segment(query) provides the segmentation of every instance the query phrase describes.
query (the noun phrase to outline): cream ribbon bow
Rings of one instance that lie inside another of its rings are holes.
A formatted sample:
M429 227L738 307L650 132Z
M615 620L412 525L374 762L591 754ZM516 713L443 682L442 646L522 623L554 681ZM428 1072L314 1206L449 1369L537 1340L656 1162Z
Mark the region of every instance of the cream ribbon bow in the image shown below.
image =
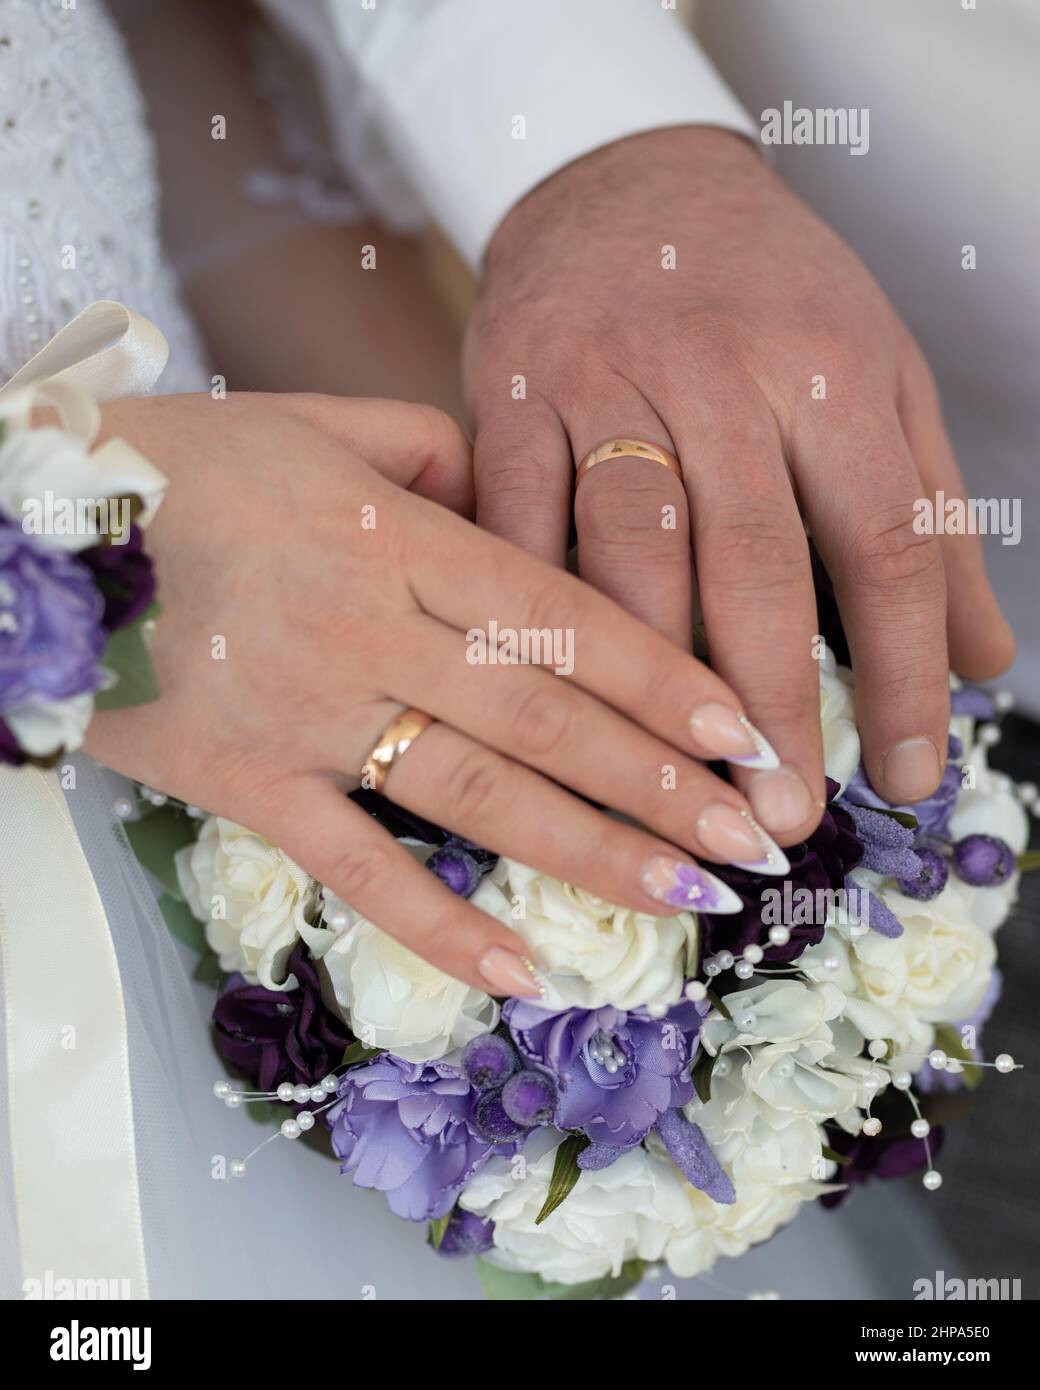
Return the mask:
M24 1288L51 1287L54 1280L126 1279L131 1298L148 1298L148 1278L140 1206L124 996L108 921L55 772L0 766L0 943L2 947L12 1161ZM53 405L67 430L91 445L101 423L97 402L152 389L169 356L166 340L153 323L116 302L104 300L88 305L0 390L0 418L24 428L35 404ZM150 521L166 487L162 475L124 441L110 440L90 455L114 494L136 493L147 504L138 524Z

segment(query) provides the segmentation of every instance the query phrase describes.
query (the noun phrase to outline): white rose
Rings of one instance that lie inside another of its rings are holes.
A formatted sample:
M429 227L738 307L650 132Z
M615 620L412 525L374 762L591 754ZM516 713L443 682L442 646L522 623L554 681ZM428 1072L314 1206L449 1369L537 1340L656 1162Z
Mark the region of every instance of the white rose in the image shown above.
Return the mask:
M696 920L689 911L662 918L616 906L546 874L503 857L478 891L487 890L477 904L517 932L529 945L538 969L549 978L551 1006L593 1009L608 1005L627 1010L649 1005L671 1005L680 999L688 960L695 959ZM522 904L523 916L512 917L513 902Z
M738 1192L750 1185L774 1186L818 1179L835 1169L823 1160L822 1149L826 1141L818 1124L807 1116L778 1112L744 1084L742 1073L733 1067L731 1058L723 1074L712 1073L710 1100L703 1102L696 1097L683 1108L687 1118L700 1127L716 1157L730 1175Z
M111 497L137 493L140 485L116 476L103 474L94 462L86 445L74 435L53 427L12 430L0 446L0 511L21 524L45 513L45 494L49 492L54 500L62 504L99 501ZM44 537L47 544L66 551L78 551L99 543L98 535L85 529L73 534L63 534L49 530Z
M3 716L22 750L35 757L47 757L61 749L71 752L80 747L94 712L94 695L89 692L58 701L32 702L6 710Z
M860 762L861 746L855 720L855 704L852 686L852 672L838 664L828 647L820 659L820 707L825 769L827 776L835 780L843 792Z
M862 1037L843 1027L841 1016L846 1003L844 993L830 982L809 985L797 980L771 981L724 997L731 1020L714 1013L702 1026L700 1038L708 1053L726 1058L724 1074L738 1072L736 1084L756 1097L781 1124L794 1117L804 1117L818 1123L866 1103L873 1093L867 1086L872 1065L857 1054L862 1045Z
M500 1014L499 1006L489 995L458 980L429 963L333 896L326 901L324 918L345 914L347 925L339 928L305 926L302 931L313 956L319 960L327 985L326 1002L349 1023L356 1036L367 1046L383 1048L409 1061L458 1060L458 1054L472 1038L496 1028ZM420 858L428 857L429 847L412 851ZM469 900L479 905L479 891Z
M274 991L295 988L295 977L286 975L288 958L306 926L305 912L313 893L313 881L299 866L266 840L234 822L213 816L207 818L196 843L176 853L176 867L181 889L194 915L206 925L206 937L225 971L239 971L251 981Z
M934 1030L931 1024L923 1022L905 996L903 986L905 982L904 959L901 954L893 953L893 975L874 976L861 974L860 963L851 938L837 930L828 930L822 942L806 950L799 959L798 966L815 981L827 981L837 986L846 997L842 1016L866 1039L884 1039L893 1041L900 1050L925 1055L932 1045ZM828 958L833 968L823 965Z
M680 1223L690 1223L685 1180L668 1158L650 1154L640 1147L630 1149L604 1170L582 1173L562 1204L539 1226L535 1222L547 1195L560 1136L556 1131L542 1130L531 1136L519 1160L492 1159L470 1180L459 1198L460 1205L494 1222L494 1248L484 1257L503 1268L537 1273L549 1281L574 1284L618 1274L626 1261L636 1258L653 1261L662 1259Z
M678 1277L694 1277L709 1270L720 1256L736 1257L769 1238L797 1215L803 1203L814 1199L829 1189L816 1182L777 1185L748 1183L737 1189L737 1201L728 1205L717 1204L703 1193L687 1184L683 1186L687 1210L677 1223L664 1255L670 1268Z
M848 951L841 953L836 946L845 929L829 930L823 943L804 952L798 963L813 979L822 977L823 957L835 953L850 966L856 981L855 994L905 1021L908 1013L922 1025L970 1018L982 1000L996 958L992 937L972 921L970 892L955 879L934 899L922 902L908 897L876 875L863 872L873 892L905 927L900 937L889 938L873 930L847 938ZM893 1037L888 1033L873 1033L874 1037Z

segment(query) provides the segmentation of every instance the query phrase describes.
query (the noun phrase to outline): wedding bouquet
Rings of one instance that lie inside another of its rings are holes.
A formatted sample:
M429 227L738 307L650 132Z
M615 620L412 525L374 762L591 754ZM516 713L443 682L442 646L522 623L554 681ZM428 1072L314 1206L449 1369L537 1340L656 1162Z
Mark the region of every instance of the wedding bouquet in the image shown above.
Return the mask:
M648 1262L664 1262L676 1276L694 1276L768 1238L813 1200L836 1204L854 1184L923 1168L926 1188L939 1187L937 1121L989 1066L1006 1073L1018 1065L1005 1053L985 1062L979 1033L1001 989L994 937L1015 901L1018 871L1031 865L1025 807L1037 794L988 766L987 748L1000 737L990 696L954 686L946 773L933 797L912 807L890 807L873 792L862 772L852 672L821 650L819 689L830 802L816 832L787 852L791 870L782 880L727 866L711 867L741 900L739 913L656 918L611 905L567 883L454 838L370 793L355 794L433 874L523 936L547 986L543 998L497 1000L424 962L323 888L272 845L242 827L145 791L145 815L127 827L140 856L167 884L163 910L172 928L208 951L201 968L220 982L212 1020L222 1057L254 1090L217 1082L215 1093L230 1106L253 1103L286 1139L322 1133L354 1184L382 1192L395 1216L427 1226L429 1243L443 1256L476 1255L489 1297L615 1297L640 1281ZM231 1164L232 1175L244 1174L250 1155Z

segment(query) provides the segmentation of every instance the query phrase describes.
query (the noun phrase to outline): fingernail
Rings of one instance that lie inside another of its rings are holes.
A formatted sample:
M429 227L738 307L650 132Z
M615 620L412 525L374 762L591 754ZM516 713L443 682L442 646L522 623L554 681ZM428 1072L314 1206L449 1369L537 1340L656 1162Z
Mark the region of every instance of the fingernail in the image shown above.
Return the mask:
M790 866L785 854L747 810L720 803L711 805L703 810L697 821L696 830L698 840L710 857L750 871L768 875L782 875L789 872Z
M745 905L730 887L692 861L684 861L658 854L648 862L641 876L643 890L653 899L679 909L721 914L739 912Z
M814 809L814 802L806 783L793 768L782 767L775 770L761 772L750 781L747 792L755 817L772 831L782 833L795 828L809 819Z
M690 729L696 741L710 752L725 760L740 766L753 769L774 769L780 767L780 760L769 743L744 714L720 702L709 702L695 709L690 718Z
M883 795L892 803L914 802L929 796L937 787L943 770L935 746L929 738L921 736L904 740L896 744L882 757L880 771Z
M528 997L544 995L544 987L531 961L527 958L502 947L495 946L489 949L481 959L478 968L487 983L491 993L495 995Z

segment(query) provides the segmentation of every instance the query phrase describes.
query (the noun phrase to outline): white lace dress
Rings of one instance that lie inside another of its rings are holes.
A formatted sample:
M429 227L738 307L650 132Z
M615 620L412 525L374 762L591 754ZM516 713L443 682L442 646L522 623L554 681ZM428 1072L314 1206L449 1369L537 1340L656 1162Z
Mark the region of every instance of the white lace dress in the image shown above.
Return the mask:
M423 1230L394 1218L379 1195L354 1189L332 1160L280 1138L268 1146L243 1178L224 1182L211 1177L214 1157L241 1157L264 1136L244 1113L225 1110L211 1095L221 1071L206 1025L213 995L189 979L193 961L170 939L111 808L126 784L79 757L77 788L67 799L109 917L125 996L141 1198L150 1288L153 1297L469 1299L482 1297L472 1262L445 1260L426 1247ZM156 321L171 344L170 362L158 389L171 392L205 388L210 383L203 353L159 248L155 165L140 98L118 30L98 0L81 0L69 10L58 0L0 0L0 381L5 380L82 308L99 297L117 298ZM866 1194L837 1216L811 1209L766 1247L716 1270L716 1279L672 1282L678 1298L709 1298L772 1288L794 1297L906 1297L910 1281L893 1273L911 1262L898 1192ZM0 1293L12 1299L23 1295L6 1124L0 1140ZM878 1227L879 1204L892 1237L872 1252L866 1233ZM915 1269L942 1267L919 1246ZM6 1099L6 1057L0 1070L0 1103ZM640 1297L659 1297L658 1285L647 1283ZM118 1278L119 1271L99 1267L96 1278Z

